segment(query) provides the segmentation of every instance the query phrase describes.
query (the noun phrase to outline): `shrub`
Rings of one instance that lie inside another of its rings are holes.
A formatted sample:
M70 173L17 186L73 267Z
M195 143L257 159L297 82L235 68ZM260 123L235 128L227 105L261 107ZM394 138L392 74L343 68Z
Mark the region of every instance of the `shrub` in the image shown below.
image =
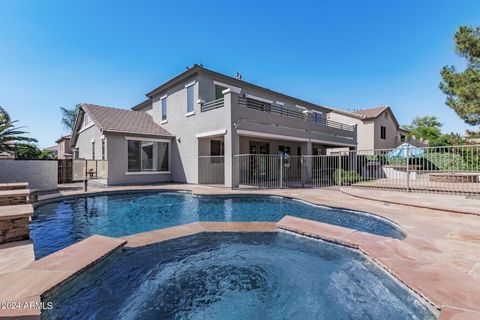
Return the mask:
M464 158L461 154L447 153L429 153L418 159L419 164L422 164L423 169L450 170L467 170L469 166L468 165Z
M389 157L388 160L388 164L391 165L406 165L406 158L404 157Z
M355 171L348 171L340 169L336 169L334 173L334 181L336 185L340 185L340 181L342 186L347 185L351 185L352 183L359 182L361 179L360 175Z

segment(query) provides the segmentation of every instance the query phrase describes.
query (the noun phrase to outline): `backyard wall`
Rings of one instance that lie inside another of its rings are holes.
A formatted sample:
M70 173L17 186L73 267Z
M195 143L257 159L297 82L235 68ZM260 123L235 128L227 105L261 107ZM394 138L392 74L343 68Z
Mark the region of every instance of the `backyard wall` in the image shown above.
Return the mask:
M48 190L53 190L58 188L58 165L57 161L37 160L0 160L0 183L19 182L29 182L29 189Z

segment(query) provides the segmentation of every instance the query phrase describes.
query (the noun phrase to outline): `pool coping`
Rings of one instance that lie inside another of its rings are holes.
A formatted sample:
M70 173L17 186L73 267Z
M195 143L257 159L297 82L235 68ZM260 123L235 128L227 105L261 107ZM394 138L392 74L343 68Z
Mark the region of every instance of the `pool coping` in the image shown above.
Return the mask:
M465 275L446 266L437 266L433 269L423 262L414 259L415 249L399 240L367 233L356 230L290 216L286 216L277 223L267 222L198 222L116 238L95 235L81 241L36 261L24 269L14 273L0 276L0 280L7 280L8 290L0 291L0 300L10 300L24 302L40 303L42 298L114 252L123 248L141 247L200 233L211 232L278 232L285 231L338 244L355 249L380 266L385 272L438 310L439 319L448 319L453 316L457 319L480 319L480 288L473 283L466 281ZM0 310L0 318L40 319L41 310L36 308L9 310ZM411 269L417 270L412 277ZM460 282L462 286L454 286ZM432 269L438 272L432 274Z

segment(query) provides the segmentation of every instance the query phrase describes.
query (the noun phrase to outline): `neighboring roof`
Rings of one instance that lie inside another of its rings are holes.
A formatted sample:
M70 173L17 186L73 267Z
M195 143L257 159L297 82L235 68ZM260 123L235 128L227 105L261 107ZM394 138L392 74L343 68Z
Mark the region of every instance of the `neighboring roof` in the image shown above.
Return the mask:
M57 152L58 150L58 146L56 145L48 147L47 147L42 150L53 152Z
M74 134L72 138L72 144L75 144L78 130L81 123L80 118L81 120L80 114L87 112L95 125L103 132L127 133L144 135L167 136L174 136L165 129L156 123L148 113L123 109L102 106L91 104L81 104L76 120Z
M341 110L343 109L332 108L333 112L335 112L347 115L356 118L363 120L367 120L374 119L376 118L386 110L390 108L389 106L377 106L379 107L375 107L366 109L362 109L351 111Z
M15 155L11 152L5 151L0 153L0 159L15 159Z
M362 120L373 120L379 117L383 112L388 111L391 115L393 120L398 128L405 131L409 131L400 127L395 117L393 112L389 106L385 105L386 106L379 106L371 108L365 109L360 109L352 111L348 111L340 109L331 108L333 112L346 115L355 118Z
M71 139L71 135L66 135L59 138L59 139L55 141L57 144L62 141L66 139Z
M373 119L377 118L381 114L388 109L389 109L389 106L378 106L380 107L376 107L367 109L360 110L356 110L353 112L360 115L366 119Z
M155 95L198 73L203 73L215 78L218 80L226 82L234 86L250 88L254 90L264 91L268 94L276 95L295 102L297 104L315 109L319 109L321 111L329 112L331 108L319 105L272 90L232 77L214 71L203 67L195 63L194 65L182 73L169 80L153 90L145 94L149 99L133 107L132 110L138 110L145 106L145 103L151 99Z

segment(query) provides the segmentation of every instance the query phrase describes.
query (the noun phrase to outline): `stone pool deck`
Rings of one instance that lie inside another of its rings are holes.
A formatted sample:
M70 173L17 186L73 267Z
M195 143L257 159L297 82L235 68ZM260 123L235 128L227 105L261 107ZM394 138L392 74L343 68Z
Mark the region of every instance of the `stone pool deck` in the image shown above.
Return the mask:
M373 235L349 229L293 217L286 217L277 223L211 223L201 222L139 234L118 239L94 236L32 263L33 254L23 254L25 258L7 269L6 256L0 248L0 283L2 288L9 288L0 292L0 300L39 301L39 296L51 290L112 251L123 245L130 247L140 246L200 232L236 231L241 232L270 232L286 230L338 243L359 249L403 283L441 310L440 319L480 319L480 218L473 209L471 214L451 212L452 199L447 196L438 199L428 194L416 194L415 207L399 204L404 194L392 192L389 198L369 200L374 194L350 195L337 190L321 189L294 189L243 191L184 184L169 184L152 186L119 187L105 189L89 189L90 194L120 191L153 189L188 190L200 195L229 194L269 194L296 198L318 204L373 213L393 221L408 235L403 241ZM0 309L0 316L39 315L38 309L8 311ZM54 194L40 195L39 200L48 200L60 196L83 194L81 190L70 190ZM453 202L463 211L469 208L478 209L479 200L466 199L462 202ZM421 208L420 204L434 201L437 209ZM450 204L440 211L442 203ZM365 190L375 193L379 191Z

